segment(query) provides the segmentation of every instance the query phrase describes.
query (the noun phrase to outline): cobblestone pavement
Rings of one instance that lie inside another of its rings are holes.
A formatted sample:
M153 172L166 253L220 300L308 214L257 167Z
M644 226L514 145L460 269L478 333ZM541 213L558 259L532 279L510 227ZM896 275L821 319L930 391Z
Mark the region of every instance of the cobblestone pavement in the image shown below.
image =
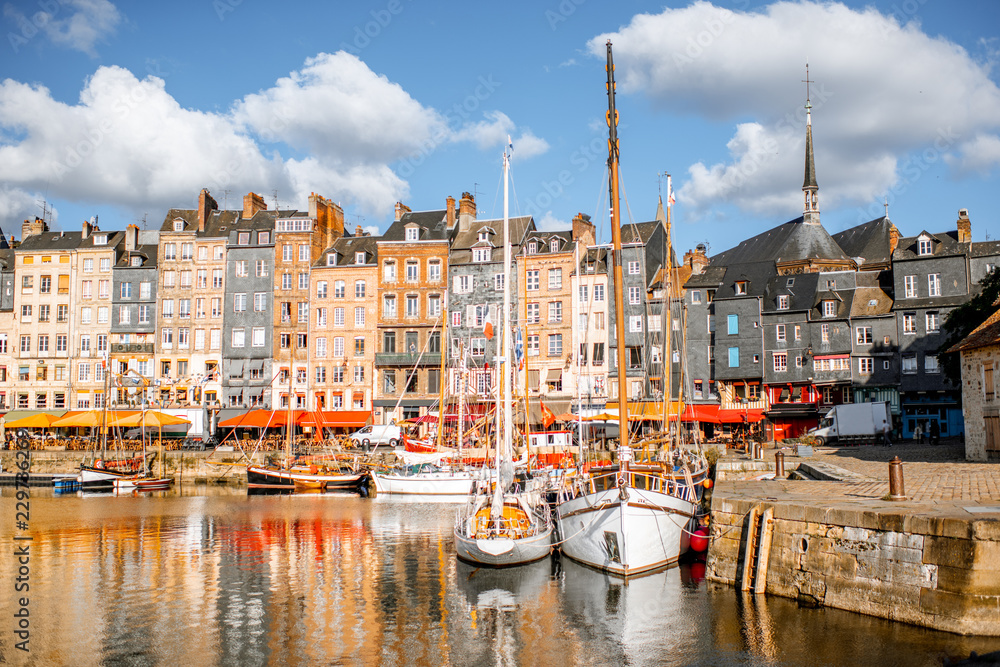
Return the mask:
M936 446L913 443L897 444L890 447L881 446L831 447L816 449L814 456L801 458L790 456L786 458L786 466L791 466L800 461L817 461L827 463L869 477L872 481L834 484L835 488L824 482L808 482L804 484L826 485L826 493L838 496L880 498L888 494L888 462L897 455L903 462L904 492L911 501L970 501L978 503L1000 503L1000 462L972 463L964 460L964 446L958 440L947 440ZM769 452L766 459L774 455Z

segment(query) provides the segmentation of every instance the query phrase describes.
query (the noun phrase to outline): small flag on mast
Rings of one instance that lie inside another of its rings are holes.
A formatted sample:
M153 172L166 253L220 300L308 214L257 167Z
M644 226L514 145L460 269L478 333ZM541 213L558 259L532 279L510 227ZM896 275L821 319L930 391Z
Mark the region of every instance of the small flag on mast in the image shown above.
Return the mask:
M668 207L675 205L675 199L674 194L672 188L672 180L670 175L667 175L667 186L668 192L667 201Z
M487 339L491 341L494 336L494 333L492 321L491 320L490 309L487 305L486 310L486 314L484 326L484 334Z

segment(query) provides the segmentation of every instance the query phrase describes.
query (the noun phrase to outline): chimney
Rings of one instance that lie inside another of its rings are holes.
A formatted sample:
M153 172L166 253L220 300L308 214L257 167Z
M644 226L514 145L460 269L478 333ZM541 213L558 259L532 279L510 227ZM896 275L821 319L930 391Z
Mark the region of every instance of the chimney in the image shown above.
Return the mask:
M469 192L464 192L459 202L459 231L468 231L471 227L471 223L476 220L476 209L474 197Z
M47 232L49 229L47 224L42 218L35 217L33 221L25 220L22 225L22 242L29 236L41 234Z
M362 226L361 225L357 225L356 227L355 236L359 237L364 236L364 231Z
M243 208L242 219L251 219L258 211L267 210L267 206L262 196L252 192L244 196L243 201Z
M581 243L584 247L588 247L596 245L595 227L587 214L579 213L572 219L572 237L574 241Z
M448 196L446 200L447 212L446 216L447 228L449 231L453 229L456 221L455 200L452 196Z
M395 205L395 221L399 221L405 213L411 212L410 208L401 202L397 201ZM452 201L452 207L453 205L453 199Z
M901 234L898 229L894 224L890 223L889 237L889 253L890 259L898 245Z
M138 243L138 238L139 228L136 224L131 224L126 227L125 242L125 252L133 252L137 249Z
M212 197L207 189L202 189L199 195L198 206L198 229L200 233L204 233L207 221L212 211L218 209L217 203Z
M82 231L81 240L84 240L88 238L93 230L91 223L86 220L82 224Z
M960 243L971 243L972 239L971 228L971 221L968 214L968 210L964 208L959 210L957 223L958 241Z
M699 244L694 251L689 250L684 254L683 261L684 265L690 267L693 274L700 274L704 272L704 269L710 262L706 254L707 247L703 244Z
M328 199L315 193L311 193L309 199L309 216L316 221L316 228L318 232L314 239L321 242L322 247L316 247L314 258L323 250L332 246L335 241L343 237L345 232L343 211L340 206Z

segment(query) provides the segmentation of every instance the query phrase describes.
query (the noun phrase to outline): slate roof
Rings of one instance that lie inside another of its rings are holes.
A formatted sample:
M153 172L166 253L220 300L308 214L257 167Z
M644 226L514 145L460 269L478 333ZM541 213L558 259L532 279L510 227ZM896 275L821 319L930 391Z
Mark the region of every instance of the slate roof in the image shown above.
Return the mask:
M450 264L462 264L472 262L472 248L481 245L478 237L480 231L486 228L492 229L496 233L489 235L489 240L492 247L502 249L498 259L502 259L503 237L503 219L474 220L468 231L456 233L451 245ZM516 255L521 243L529 232L529 228L533 228L533 220L531 216L522 216L514 218L509 218L509 228L512 250L512 255Z
M947 352L954 352L967 351L993 345L1000 344L1000 309L998 309L984 322L975 329L964 339L947 350Z
M699 274L693 274L684 284L685 288L712 287L718 287L724 279L727 267L723 266L713 266L709 265Z
M351 237L343 237L337 240L332 247L322 252L314 267L327 267L328 255L337 254L336 266L347 266L356 265L356 252L366 252L366 265L377 264L378 248L378 242L383 238L376 236L355 236Z
M893 306L893 300L881 289L877 287L860 287L855 290L853 302L850 312L850 317L873 317L891 314Z
M82 239L77 247L81 249L88 248L105 248L110 249L115 247L124 241L125 236L125 232L120 230L116 231L104 232L98 229L91 232L85 239ZM106 234L106 243L101 245L96 245L94 241L95 235Z
M841 248L821 225L803 224L803 218L799 217L741 242L739 245L718 254L709 259L712 265L727 265L760 262L784 263L812 259L837 260L847 261L850 259Z
M884 216L832 235L833 240L838 244L847 256L856 259L861 257L864 261L858 261L859 268L863 269L865 265L878 264L889 264L891 260L891 232L893 225L888 217Z
M115 266L117 268L155 268L157 265L157 256L158 244L143 244L138 246L135 251L124 251ZM143 261L141 267L131 267L130 258L135 256L142 257Z
M438 210L434 211L406 212L399 220L392 223L379 240L386 242L398 242L405 241L405 226L412 223L417 224L421 229L419 241L449 241L450 232L447 228L446 210Z
M774 276L768 281L763 294L762 311L768 313L811 310L816 305L815 295L819 280L819 274L813 273L807 273L787 276ZM777 309L778 295L789 295L789 307L785 309ZM793 285L788 285L790 279Z
M958 243L957 231L953 231L935 234L923 231L921 233L911 237L900 238L896 249L893 255L893 261L900 261L922 259L932 256L937 257L964 256L968 249L967 244ZM918 255L918 238L925 235L932 239L932 255Z
M1000 241L986 241L982 242L973 242L971 245L971 252L970 256L974 258L978 258L996 256L1000 256Z
M557 252L566 252L572 248L573 239L571 230L561 231L545 231L533 230L524 237L524 245L533 240L539 242L536 251L532 256L548 254L552 252L550 248L550 241L554 238L560 239L559 249ZM526 250L522 249L522 254L525 254Z
M14 270L15 262L14 250L8 247L0 247L0 269L7 270Z
M173 223L176 218L183 218L186 223L184 231L190 232L194 231L197 236L205 238L215 238L227 236L230 229L241 219L242 211L229 210L223 211L213 210L206 220L204 232L198 232L198 209L169 209L160 228L160 232L174 232ZM286 217L283 212L282 217Z
M579 271L581 275L592 274L592 275L601 274L606 274L608 270L608 254L609 248L605 246L588 247L580 261ZM587 265L592 262L595 263L595 270L591 272L587 272Z
M77 249L81 243L82 232L45 232L41 234L31 235L24 238L21 243L16 249L17 252L41 252L49 250L53 251Z
M627 224L622 226L621 231L622 245L637 244L646 245L661 224L659 220L654 220L647 222Z

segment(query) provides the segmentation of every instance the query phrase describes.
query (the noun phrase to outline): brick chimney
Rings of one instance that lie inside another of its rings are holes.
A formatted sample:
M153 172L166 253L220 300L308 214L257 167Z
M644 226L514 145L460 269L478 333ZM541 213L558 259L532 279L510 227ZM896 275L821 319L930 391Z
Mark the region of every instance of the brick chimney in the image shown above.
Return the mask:
M315 193L311 193L309 199L309 216L316 221L316 229L318 233L314 237L314 252L313 259L319 256L319 253L333 245L334 242L344 236L344 213L341 207L335 203Z
M453 229L456 221L455 200L452 196L448 196L446 199L447 212L446 217L447 228L449 231Z
M703 273L706 266L710 263L706 253L707 247L703 244L699 244L694 251L689 250L684 254L683 261L684 265L690 267L693 274L699 274Z
M890 223L889 237L889 253L890 259L898 245L901 234L898 229L895 225Z
M572 236L573 240L579 243L584 247L590 247L596 245L596 241L595 226L591 221L589 216L579 212L572 220Z
M199 195L198 206L198 228L199 232L204 233L207 221L213 210L218 210L218 205L207 189L202 189Z
M459 231L468 231L471 227L471 223L476 220L476 209L474 197L469 192L464 192L459 202Z
M267 210L267 205L263 197L255 193L251 192L244 196L243 201L243 208L242 219L250 219L259 211Z
M958 242L963 243L971 243L972 239L971 228L971 221L968 214L968 210L964 208L959 210L957 224Z
M399 221L406 213L411 212L411 208L399 201L397 201L395 205L395 221ZM453 200L452 201L452 207L453 205Z
M356 227L355 236L357 237L365 236L363 228L361 225L357 225Z
M136 224L131 224L126 227L125 242L125 252L134 252L138 246L138 238L139 228Z
M25 220L22 225L22 242L29 236L41 234L47 232L49 229L45 220L35 217L33 221Z
M87 239L90 235L93 232L94 228L89 221L85 220L82 224L82 231L81 240Z

